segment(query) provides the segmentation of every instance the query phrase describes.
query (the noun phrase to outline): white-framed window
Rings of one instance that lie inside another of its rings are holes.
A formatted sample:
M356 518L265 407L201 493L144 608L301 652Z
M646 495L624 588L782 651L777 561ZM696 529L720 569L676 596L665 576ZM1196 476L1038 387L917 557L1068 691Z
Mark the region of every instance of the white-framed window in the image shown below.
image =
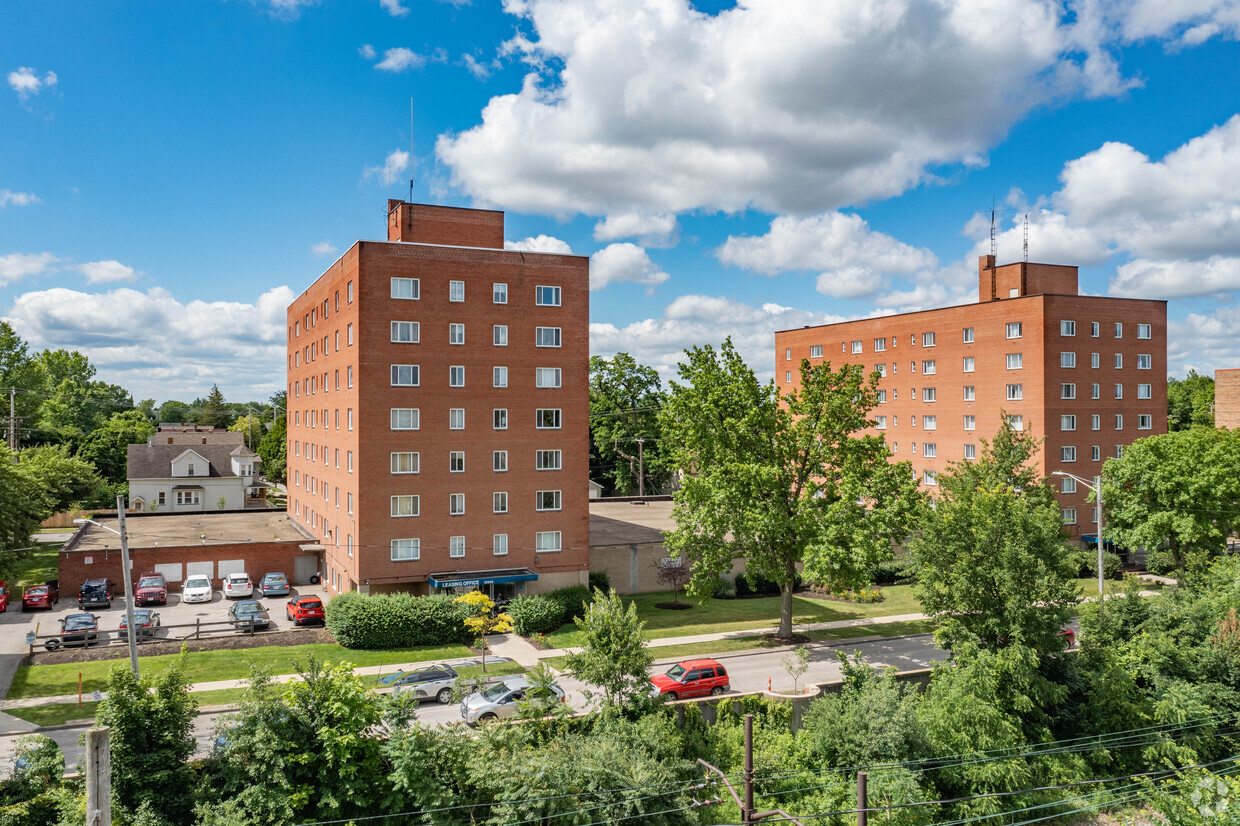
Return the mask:
M506 472L508 469L508 451L504 450L493 451L493 472Z
M393 364L391 367L391 386L407 386L414 387L419 386L419 365L409 365Z
M351 364L346 367L346 384L347 388L352 388L354 380L353 367ZM415 366L415 374L416 372L416 364Z
M465 341L465 323L449 323L449 343L452 345L464 345Z
M420 326L418 322L408 321L391 321L391 341L395 343L418 343L420 338Z
M348 281L346 287L346 303L351 304L353 301L354 292L353 291L353 281Z
M464 558L466 550L465 541L465 536L450 536L449 547L450 558Z
M1060 364L1061 368L1076 368L1076 352L1061 352L1060 357Z
M536 347L558 348L561 347L561 327L536 327Z
M562 451L558 449L552 450L536 450L536 470L558 470L562 469Z
M963 357L963 372L967 373L971 373L975 371L975 357Z
M963 429L967 431L972 431L976 429L976 423L975 416L971 415L965 415L963 418Z
M353 495L351 492L346 494L346 511L349 515L353 513Z
M1139 383L1137 386L1137 399L1152 399L1152 384L1143 384Z
M1152 339L1152 325L1149 324L1137 323L1137 339Z
M1007 415L1007 421L1010 427L1015 431L1023 431L1023 415Z
M1091 383L1091 399L1096 400L1100 399L1100 383Z
M561 429L562 423L561 409L557 408L541 408L536 410L536 429Z
M450 451L450 472L455 473L463 473L465 469L465 451Z
M465 511L465 493L452 493L450 496L450 505L449 514L453 516L464 515Z
M536 491L536 511L557 511L561 510L561 491L558 490Z
M493 369L493 387L498 388L504 388L508 386L508 368L505 366L495 366Z
M922 334L922 347L935 347L935 332L926 332Z
M1061 417L1061 431L1076 431L1076 416L1072 414L1063 414Z
M1115 414L1114 420L1115 426L1115 430L1123 430L1123 414Z
M887 429L887 417L883 415L875 416L875 425L876 429L883 430Z
M411 561L420 559L420 538L391 539L391 561Z
M346 329L346 342L347 346L352 346L354 342L353 327L353 323L348 323Z
M390 294L392 299L417 300L420 298L420 283L418 278L396 277L390 278Z
M823 354L823 345L812 345L810 348L810 358L821 358Z
M493 325L493 346L504 347L508 346L508 329L507 325Z
M493 492L493 513L500 514L508 513L508 493L504 491Z
M789 348L785 348L785 360L787 361L791 360L791 349Z
M1123 399L1123 385L1119 383L1114 385L1114 399Z
M396 495L391 497L391 516L395 518L408 517L415 517L419 515L419 496L415 495Z
M493 555L498 556L506 556L508 553L508 535L505 533L493 534Z
M548 286L540 285L536 287L536 306L561 306L561 288L558 286Z
M1061 461L1066 463L1075 462L1076 460L1076 446L1061 446Z
M1142 370L1148 370L1152 368L1152 355L1148 354L1138 354L1137 359L1137 369Z
M886 337L875 338L873 342L874 352L885 352L887 348Z
M1022 338L1022 322L1008 322L1005 326L1005 337L1009 339Z
M1063 476L1061 479L1061 492L1067 494L1072 494L1076 492L1077 488L1077 483L1075 479L1069 476Z
M1152 429L1152 414L1138 414L1138 424L1137 426L1139 430L1143 430Z
M886 377L886 364L885 363L881 364L876 364L874 367L874 371L878 373L882 377Z
M863 352L863 342L859 340L855 340L851 342L851 354L859 354Z
M1115 369L1123 369L1123 353L1116 353L1114 357L1114 365Z
M975 339L974 328L972 327L963 328L963 343L973 343Z
M931 486L937 486L937 471L927 469L923 471L923 477L922 481L924 485Z
M975 386L968 385L963 387L963 401L975 401Z
M508 304L508 287L507 283L493 283L493 304Z
M1061 383L1061 399L1076 399L1076 387L1075 383Z
M346 421L348 430L353 430L353 409L349 407L346 411Z
M923 388L922 395L923 396L922 400L926 403L931 403L936 401L936 388L930 387L932 388Z
M976 460L976 444L965 444L963 447L963 458L967 460Z
M1091 353L1090 358L1090 365L1091 369L1098 369L1100 366L1100 353Z
M912 442L910 446L911 454L916 455L917 453L917 442ZM914 477L916 472L914 471Z
M1060 329L1060 335L1066 337L1075 337L1076 333L1076 321L1061 320Z
M451 280L449 283L449 302L463 302L465 299L465 282L461 280Z
M462 365L450 365L449 387L464 387L465 383L465 367Z
M881 389L876 391L877 399L877 403L881 404L885 404L887 401L887 392L885 389Z
M1101 424L1101 418L1100 414L1091 414L1091 430L1100 430Z
M541 531L536 533L536 552L559 552L561 549L561 531Z
M1091 460L1095 462L1100 461L1100 452L1101 454L1100 446L1096 445L1091 446Z
M923 417L923 429L928 431L937 429L937 415L927 415Z
M913 429L917 427L917 419L916 415L910 415L910 425Z
M1006 386L1007 400L1023 400L1023 384L1009 384Z
M416 474L420 472L420 454L417 452L391 452L391 474Z
M922 361L922 373L925 375L931 375L936 373L936 362L933 360Z
M176 491L176 505L195 505L200 504L200 491L189 491L184 490L180 491Z
M1064 508L1062 511L1062 524L1075 524L1077 520L1077 512L1075 508Z
M508 429L508 410L505 408L497 408L493 410L493 429L498 430L504 430Z
M790 384L792 380L791 379L791 371L785 371L785 382L786 384Z
M1117 339L1122 338L1123 334L1123 322L1114 322L1114 337Z
M1096 338L1100 336L1100 322L1091 322L1090 327L1090 336Z
M561 368L538 367L536 370L536 388L561 388Z
M419 429L420 423L420 410L417 408L391 408L391 430L415 430Z
M1010 370L1019 369L1023 369L1023 353L1010 353L1006 355L1006 368Z
M923 443L923 456L929 458L937 458L937 443Z
M1122 458L1124 451L1124 445L1116 445L1115 454L1117 459Z
M461 430L465 429L465 408L450 408L449 413L449 429L454 430Z

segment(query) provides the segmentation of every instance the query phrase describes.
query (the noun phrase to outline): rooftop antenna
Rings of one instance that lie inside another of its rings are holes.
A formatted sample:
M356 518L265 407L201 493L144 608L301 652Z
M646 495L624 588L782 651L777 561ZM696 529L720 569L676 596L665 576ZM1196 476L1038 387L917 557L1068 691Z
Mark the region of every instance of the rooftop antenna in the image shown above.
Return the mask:
M408 202L413 203L414 176L413 178L414 162L414 102L412 96L410 99L410 141L411 145L410 160L410 174Z
M990 254L992 258L995 258L997 254L996 227L996 212L992 205L990 225Z
M1029 228L1028 215L1027 212L1024 216L1023 227L1023 253L1024 263L1028 264L1029 256Z

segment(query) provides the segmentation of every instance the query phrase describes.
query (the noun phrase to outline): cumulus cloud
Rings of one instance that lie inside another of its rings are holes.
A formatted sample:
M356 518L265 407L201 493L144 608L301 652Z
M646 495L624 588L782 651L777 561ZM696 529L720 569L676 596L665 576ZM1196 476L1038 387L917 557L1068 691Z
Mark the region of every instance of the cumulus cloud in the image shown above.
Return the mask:
M128 282L136 280L137 274L134 269L115 260L106 260L82 264L77 267L78 271L85 275L88 283L93 284L97 283Z
M60 260L49 251L37 254L29 254L15 253L7 255L0 255L0 286L7 285L27 276L40 274L48 270Z
M486 80L499 65L494 61L487 63L482 62L477 59L471 54L466 53L461 55L461 63L477 80Z
M34 193L18 192L14 192L7 189L0 189L0 207L5 207L10 205L19 206L25 206L42 202Z
M518 241L505 241L505 249L510 250L543 253L550 253L571 254L572 250L567 242L552 236L541 234L535 237L531 237Z
M652 288L668 280L670 276L655 264L642 247L626 242L609 245L591 256L590 273L590 291L602 290L612 283L628 282L648 285Z
M1240 288L1240 257L1215 255L1203 261L1176 260L1162 261L1139 259L1120 265L1109 287L1109 292L1118 295L1143 298L1180 298L1229 292Z
M1236 335L1236 330L1240 328L1240 306L1230 305L1202 313L1190 313L1182 320L1168 319L1168 370L1170 374L1183 376L1190 368L1204 374L1211 374L1214 370L1222 368L1233 368L1240 364L1240 339Z
M394 17L402 17L408 15L410 10L401 4L400 0L380 0L380 4L384 10Z
M423 67L428 58L405 47L398 47L385 50L381 61L375 64L376 69L395 73Z
M679 226L676 216L670 213L644 214L631 212L608 216L596 224L593 232L595 241L613 241L625 238L636 238L638 243L645 247L666 248L675 246L679 239Z
M166 289L156 288L143 292L124 287L95 295L62 287L19 295L5 318L34 350L46 347L81 350L100 370L101 377L129 388L135 395L161 398L198 395L214 381L239 398L263 397L283 387L287 306L295 296L290 287L282 286L264 292L253 302L178 302Z
M55 86L58 81L56 73L48 70L41 78L32 67L21 67L9 73L7 79L10 86L16 93L20 101L24 103L31 97L38 94L45 88Z
M376 56L376 52L371 44L364 44L359 48L358 52L361 57L367 60L374 60Z
M336 252L338 248L328 242L324 241L312 245L311 252L316 256L320 257L330 255Z
M410 152L397 149L388 154L383 164L375 166L364 166L362 174L362 182L376 178L383 186L388 186L394 178L410 168Z

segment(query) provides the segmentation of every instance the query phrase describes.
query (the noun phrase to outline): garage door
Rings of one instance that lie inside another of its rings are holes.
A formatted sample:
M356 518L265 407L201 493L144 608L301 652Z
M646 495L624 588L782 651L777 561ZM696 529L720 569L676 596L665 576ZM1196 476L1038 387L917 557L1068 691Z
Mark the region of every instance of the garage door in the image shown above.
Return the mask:
M319 561L317 556L299 556L294 559L293 583L296 585L306 585L310 583L310 578L318 572Z

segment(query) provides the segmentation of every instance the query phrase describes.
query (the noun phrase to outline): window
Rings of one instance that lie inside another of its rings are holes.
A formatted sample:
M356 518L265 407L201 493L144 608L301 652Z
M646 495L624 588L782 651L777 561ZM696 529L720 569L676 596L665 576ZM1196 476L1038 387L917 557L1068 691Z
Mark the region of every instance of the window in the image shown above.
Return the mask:
M1091 399L1097 400L1100 399L1100 384L1096 383L1091 383Z
M1124 445L1116 445L1115 454L1117 459L1122 458L1124 450Z
M936 373L936 362L932 360L922 362L922 372L926 375L931 375Z
M963 418L963 429L967 431L972 431L976 429L975 416L971 415L965 415Z
M923 388L922 395L922 400L927 403L936 401L936 388Z
M1073 337L1076 335L1076 325L1075 321L1061 320L1060 329L1060 336Z
M916 415L910 415L910 426L916 429L917 423L917 419Z
M200 504L200 491L176 491L176 505L195 505Z
M558 286L536 286L536 306L561 306L561 288Z
M1123 326L1122 322L1116 322L1114 325L1114 337L1117 339L1122 338L1123 332Z
M1091 322L1090 327L1090 335L1095 338L1100 336L1100 324L1097 322Z
M822 357L823 353L823 349L822 345L812 345L810 348L810 358L818 358Z
M391 474L418 474L420 465L419 458L420 454L416 452L391 452Z
M393 277L391 280L391 298L395 299L418 300L420 297L420 283L418 278Z
M1075 524L1077 520L1077 512L1075 508L1066 508L1062 510L1062 524Z
M420 423L420 410L416 408L391 408L391 430L415 430L419 429Z
M1074 415L1065 414L1061 416L1061 431L1076 431L1076 416Z
M1100 461L1100 446L1095 445L1091 447L1091 460L1095 462Z
M887 349L885 337L875 338L873 344L875 352L883 352Z
M393 321L391 324L391 341L397 343L418 343L420 336L419 323L408 321Z
M1067 494L1075 493L1077 489L1077 483L1075 479L1068 476L1061 477L1061 492Z
M503 556L508 554L508 534L493 534L493 554L497 556Z
M1023 384L1009 384L1007 387L1007 400L1019 400L1023 399Z
M859 340L855 340L851 342L851 354L859 354L863 352L863 342Z
M499 347L508 346L508 329L507 325L493 325L493 345Z
M887 416L875 416L875 425L876 429L883 430L887 429Z
M1007 369L1023 369L1023 353L1011 353L1006 355L1006 363Z
M786 347L785 352L785 360L791 360L791 349Z
M562 451L558 450L536 450L536 470L560 470L562 466Z
M561 368L550 368L540 367L536 369L536 387L541 388L557 388L561 387Z
M968 401L975 401L975 387L971 385L963 387L963 400Z
M923 416L923 430L936 430L937 426L937 416Z
M419 369L418 365L397 365L395 364L391 366L391 386L419 386Z
M353 493L346 493L346 509L347 513L352 514L353 512Z
M561 533L558 531L545 531L536 533L536 552L557 552L561 550Z
M911 453L914 455L918 454L917 453L917 446L916 442L912 442L911 445Z
M401 561L418 560L420 557L420 539L416 538L409 538L405 539L395 539L391 540L391 561Z
M536 409L536 429L561 429L561 409L555 408L553 409Z
M1101 425L1100 424L1101 418L1100 414L1091 414L1091 430L1099 430Z
M493 513L502 514L508 512L508 492L493 492Z
M1061 449L1061 462L1076 462L1076 446L1063 446Z
M463 345L465 342L465 325L462 323L449 323L449 343L453 345Z
M450 451L450 472L455 473L459 473L464 472L465 455L464 451Z
M1061 399L1076 399L1076 387L1075 383L1061 383Z
M1115 430L1123 430L1123 414L1115 414Z
M508 411L504 408L493 409L493 429L498 430L506 430L508 427Z
M965 460L972 460L976 459L976 445L972 444L965 444L963 447L963 452Z
M450 558L463 558L465 555L465 536L450 536L449 550Z
M508 285L505 283L493 283L493 304L508 304Z
M1120 353L1116 353L1114 357L1114 363L1115 369L1122 369L1123 365L1123 355Z
M1143 430L1152 429L1152 414L1138 414L1138 429Z
M1022 338L1022 322L1010 322L1005 324L1005 334L1007 339Z
M551 491L538 491L536 494L536 510L541 511L557 511L561 510L561 491L557 490Z
M301 321L295 321L295 337L299 337L301 329Z
M557 348L561 346L561 328L557 327L536 327L536 347L546 347Z
M791 383L791 372L789 371L785 371L785 383Z
M493 367L493 387L500 388L508 387L508 367Z
M506 472L508 468L508 456L506 450L493 451L493 472Z
M963 329L963 343L973 343L975 339L974 338L974 328L968 327Z
M975 357L963 357L963 372L970 373L975 371Z
M419 515L419 497L416 495L397 495L391 497L391 517L415 517Z
M935 333L933 332L922 333L922 347L935 347Z
M465 299L465 281L453 280L449 282L449 302L463 302Z
M1007 418L1008 423L1011 428L1016 431L1023 431L1023 415L1009 415Z
M460 365L450 366L449 387L463 387L465 383L465 367Z
M1076 368L1076 352L1061 352L1060 357L1060 364L1061 368Z
M1123 399L1123 384L1114 384L1114 399Z
M877 402L884 405L887 401L887 392L884 388L877 391Z
M937 447L936 443L923 443L923 456L930 458L934 458L937 457Z
M880 374L880 376L885 377L886 375L886 364L884 363L882 364L878 364L874 366L874 371Z
M353 331L353 324L349 323L346 328L346 342L347 346L352 346L354 342Z
M465 511L465 493L452 493L450 496L450 515L464 515Z
M1149 354L1138 354L1137 361L1137 369L1142 370L1149 370L1152 366L1152 356Z
M1152 326L1149 324L1137 324L1137 339L1152 339Z
M1137 399L1152 399L1152 384L1137 384Z
M348 281L346 287L346 303L350 305L353 301L353 281Z
M1090 365L1091 369L1098 369L1100 366L1100 355L1097 353L1091 353L1090 360Z
M449 413L449 428L452 430L463 430L465 427L465 412L464 408L450 408Z

